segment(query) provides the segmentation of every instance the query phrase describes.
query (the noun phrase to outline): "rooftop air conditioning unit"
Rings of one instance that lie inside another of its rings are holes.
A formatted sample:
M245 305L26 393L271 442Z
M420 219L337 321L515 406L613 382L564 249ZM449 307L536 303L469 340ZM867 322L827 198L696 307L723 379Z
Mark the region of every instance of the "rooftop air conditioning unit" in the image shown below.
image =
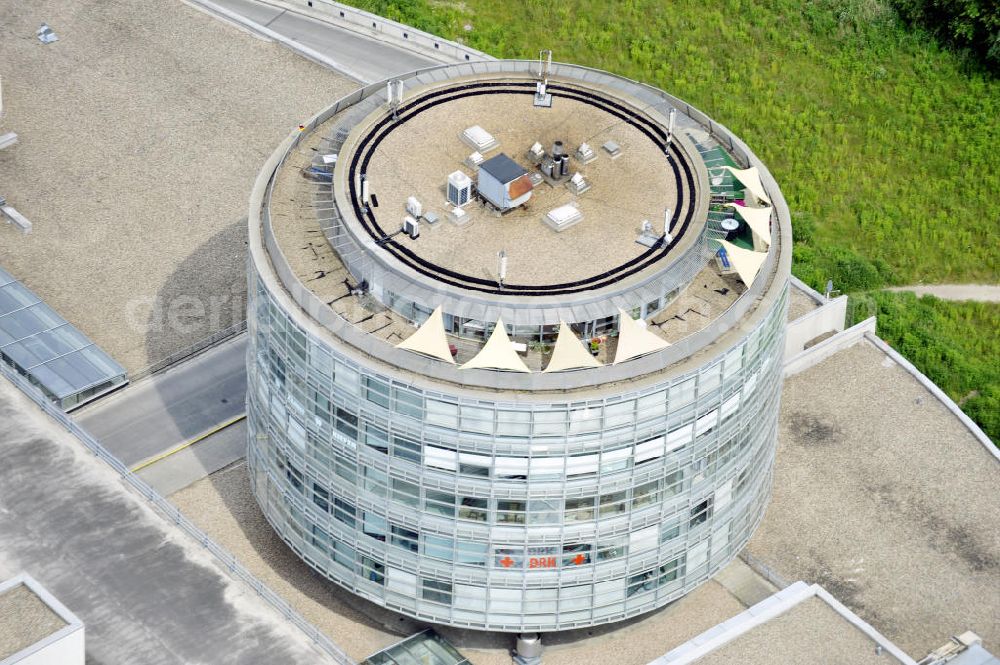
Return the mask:
M406 210L408 214L418 219L422 216L422 206L419 200L413 196L407 198L406 206Z
M469 203L472 197L472 180L464 173L460 171L455 171L448 176L447 191L447 200L455 206L460 207Z

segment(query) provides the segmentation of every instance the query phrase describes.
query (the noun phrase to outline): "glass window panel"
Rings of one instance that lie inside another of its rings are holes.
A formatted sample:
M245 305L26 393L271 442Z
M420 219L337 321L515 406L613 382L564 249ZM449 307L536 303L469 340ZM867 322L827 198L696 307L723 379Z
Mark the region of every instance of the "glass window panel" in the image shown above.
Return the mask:
M395 400L395 410L399 413L418 419L424 419L424 403L423 394L399 387L394 387L393 392Z
M635 400L629 400L624 402L613 404L607 404L605 407L605 428L607 429L632 425L635 420Z
M484 498L466 497L462 497L458 515L460 519L482 522L487 521L488 507L488 500Z
M366 399L384 408L388 409L390 405L389 392L389 387L388 383L371 376L365 376L363 378Z
M582 521L588 521L594 519L595 513L595 496L582 498L567 498L565 501L565 518L567 522Z
M692 377L678 384L671 386L669 392L669 407L672 412L694 401L696 380Z
M514 524L525 524L525 504L523 501L509 500L501 500L497 500L497 523Z
M469 565L485 566L488 555L488 545L483 543L460 541L457 543L456 558L456 562Z
M488 408L478 407L463 404L460 409L461 417L461 429L465 431L479 433L492 434L494 430L493 422L494 420L493 410Z
M457 404L437 400L428 398L426 402L427 413L426 418L428 424L457 430L459 426L458 421L459 408Z
M528 468L528 458L508 457L496 457L494 469L496 477L501 478L511 478L522 479L527 478Z
M383 429L375 426L368 422L365 426L365 444L374 449L387 454L389 441L388 433Z
M397 457L421 464L423 458L421 445L418 441L399 435L393 435L393 455Z
M334 375L334 384L349 395L357 396L359 391L359 376L357 370L346 364L337 362Z
M584 455L572 455L567 460L567 466L566 473L569 477L596 473L599 467L600 454L586 454Z
M562 477L565 472L564 466L565 462L565 457L535 457L530 460L530 477L536 479L549 478L549 479Z
M428 466L453 471L457 471L457 452L455 451L429 445L425 447L425 461Z
M567 431L567 414L563 411L535 411L534 416L533 433L537 436L564 436Z

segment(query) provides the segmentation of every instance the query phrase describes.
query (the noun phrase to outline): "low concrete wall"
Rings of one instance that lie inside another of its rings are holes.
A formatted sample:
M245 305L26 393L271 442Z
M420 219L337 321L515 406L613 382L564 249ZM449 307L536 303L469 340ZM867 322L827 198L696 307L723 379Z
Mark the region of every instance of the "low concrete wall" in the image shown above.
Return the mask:
M412 50L427 57L446 63L496 59L489 55L469 47L359 9L331 0L260 0L267 4L313 17L371 38Z
M53 613L63 621L64 625L59 629L33 644L1 660L0 665L85 665L85 626L79 618L30 575L23 573L0 584L0 593L23 584ZM18 617L2 617L9 621L17 621Z
M842 331L815 345L798 353L790 358L786 358L784 365L784 374L786 378L801 372L824 360L839 351L854 345L865 338L865 334L869 333L874 336L876 328L876 318L872 317L859 323L852 327Z
M803 351L808 342L825 333L843 331L845 326L848 296L841 296L833 300L825 302L815 309L788 323L786 331L785 357L786 361Z

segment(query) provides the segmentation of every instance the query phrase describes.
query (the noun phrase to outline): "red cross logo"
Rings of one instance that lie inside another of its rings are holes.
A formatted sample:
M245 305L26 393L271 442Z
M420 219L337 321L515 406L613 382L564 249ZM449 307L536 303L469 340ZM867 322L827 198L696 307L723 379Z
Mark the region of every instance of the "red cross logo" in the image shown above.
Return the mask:
M504 559L500 560L501 565L505 567L505 568L509 568L511 566L515 563L513 559L512 559L508 556L507 555Z
M581 554L577 554L575 558L574 556L573 562L577 565L581 565L586 562L586 558Z

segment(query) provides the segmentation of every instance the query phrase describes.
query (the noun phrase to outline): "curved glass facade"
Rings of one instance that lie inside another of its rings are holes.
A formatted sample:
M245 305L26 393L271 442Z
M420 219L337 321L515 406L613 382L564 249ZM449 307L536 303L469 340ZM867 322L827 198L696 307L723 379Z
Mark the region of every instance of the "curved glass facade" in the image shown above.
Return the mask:
M340 168L351 162L354 139L384 120L383 84L371 85L337 102L304 125L269 159L251 195L248 327L248 462L254 494L273 528L302 559L330 580L379 605L431 622L506 632L563 630L617 621L659 608L691 591L732 560L748 541L761 518L769 495L777 432L791 242L787 207L771 175L743 143L702 113L658 90L602 72L559 63L551 73L574 96L596 86L630 108L674 107L691 157L690 212L702 241L633 282L618 280L592 293L553 297L477 293L398 266L352 235L357 194L349 192L343 170L334 170L309 191L285 183L302 181L296 169L315 173L319 156L335 150ZM479 342L503 311L509 334L526 342L551 342L560 322L576 323L581 341L616 331L620 315L645 319L682 295L715 253L727 202L742 199L712 168L756 167L772 200L771 234L757 270L706 324L650 354L581 371L517 373L459 366L397 348L374 332L398 324L404 336L441 301L451 342ZM537 62L493 61L429 68L403 77L412 105L428 103L444 84L520 86L532 94ZM333 305L357 293L328 290L323 298L305 283L326 273L350 277L369 301L394 312L366 332L361 324L374 309L352 301L353 310ZM296 250L303 236L314 254L291 264L283 249ZM319 259L311 240L324 236L336 259ZM283 241L271 223L272 195L279 223Z
M761 517L769 492L780 386L785 296L735 348L694 372L636 392L621 392L590 401L511 401L476 399L423 390L360 365L305 331L283 311L252 268L251 277L248 419L250 430L249 461L254 491L272 526L302 558L332 580L377 603L429 621L493 630L556 630L615 621L654 609L687 593L729 561L745 545Z

